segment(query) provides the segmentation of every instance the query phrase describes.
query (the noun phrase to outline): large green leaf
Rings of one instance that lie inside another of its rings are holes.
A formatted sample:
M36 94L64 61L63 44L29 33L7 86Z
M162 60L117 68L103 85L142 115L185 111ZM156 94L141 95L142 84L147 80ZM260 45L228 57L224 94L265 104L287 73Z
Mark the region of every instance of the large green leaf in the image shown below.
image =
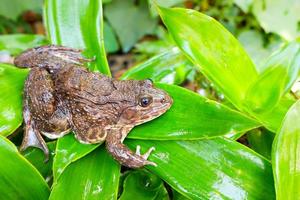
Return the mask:
M25 159L19 153L16 147L8 140L0 135L0 178L0 195L1 199L9 200L22 199L48 199L49 193L49 189L47 184L43 178L35 168Z
M41 35L23 34L12 34L10 35L1 35L0 38L0 51L3 50L8 51L10 54L15 55L21 53L21 52L26 50L26 49L44 45L47 44L48 44L48 42L45 37Z
M103 40L103 31L102 8L102 0L84 0L86 1L78 0L69 1L61 0L46 0L45 5L44 19L49 38L52 44L57 44L80 49L85 49L85 55L90 58L95 58L95 61L91 62L89 68L95 71L99 71L110 76L110 71L107 63Z
M157 163L158 167L147 166L146 168L155 173L175 189L184 195L192 199L266 199L270 200L275 198L271 164L265 159L246 147L237 142L227 139L219 138L208 139L193 141L153 141L131 140L126 140L126 142L133 150L137 145L141 145L142 152L153 146L157 149L150 155L150 160Z
M265 70L253 84L249 89L246 96L246 103L252 111L257 112L265 112L271 110L279 102L283 95L287 93L290 89L297 78L300 65L300 42L293 42L286 45L281 49L275 53L266 61L265 66Z
M59 179L54 185L49 199L57 200L58 199L70 199L75 200L90 199L88 200L97 199L117 199L118 186L120 173L120 166L111 156L107 154L106 150L102 146L97 149L83 158L69 165Z
M141 80L145 79L150 78L155 82L159 82L173 84L181 84L185 79L188 73L193 69L193 65L185 57L179 50L178 48L174 48L170 50L156 56L128 70L122 75L121 79L130 79Z
M174 40L187 57L197 66L205 76L213 82L236 107L241 108L242 106L242 102L249 87L256 79L258 75L254 65L249 57L238 41L224 27L212 18L193 10L178 8L171 9L163 8L159 8L161 17L164 23L167 27Z
M213 19L194 10L176 8L172 9L160 8L160 14L171 35L172 35L176 43L192 62L200 68L202 73L216 85L222 91L226 98L230 100L235 106L241 110L246 111L256 118L265 126L274 132L277 131L279 125L286 112L293 101L282 98L273 109L269 109L268 112L260 113L250 110L245 104L245 96L249 88L257 81L258 75L252 62L239 43L225 28Z
M54 182L56 182L67 166L73 162L83 157L92 151L100 145L96 144L98 145L92 145L82 144L78 141L77 141L73 135L73 133L71 133L67 135L59 139L58 139L56 147L56 153L54 158L53 169L53 176Z
M149 11L147 1L140 1L136 4L134 0L113 0L110 4L106 5L105 10L105 16L108 21L115 31L118 37L124 52L128 52L139 39L141 39L144 35L153 33L157 24L157 19L151 17Z
M0 64L0 104L0 135L7 136L14 132L22 123L22 92L25 79L29 71L25 69L20 69L8 64Z
M41 149L35 148L29 148L22 152L21 152L24 157L41 173L46 180L52 177L52 170L53 158L55 151L56 141L52 141L54 142L48 142L47 145L49 149L50 153L49 154L49 159L46 163L45 161L45 157L44 153Z
M170 110L158 118L147 123L141 125L134 128L128 137L132 138L141 139L175 140L187 139L188 140L214 137L219 136L229 135L233 137L256 127L261 126L256 121L215 101L209 100L195 93L181 87L163 84L159 84L158 86L169 93L173 99L173 104L170 109Z
M127 173L123 185L123 190L119 200L130 200L134 199L143 200L168 200L169 198L168 193L161 179L155 175L145 170L137 170Z
M290 109L282 123L282 126L278 132L274 140L272 151L272 160L275 183L276 192L278 200L293 200L300 199L300 141L300 101L298 100Z

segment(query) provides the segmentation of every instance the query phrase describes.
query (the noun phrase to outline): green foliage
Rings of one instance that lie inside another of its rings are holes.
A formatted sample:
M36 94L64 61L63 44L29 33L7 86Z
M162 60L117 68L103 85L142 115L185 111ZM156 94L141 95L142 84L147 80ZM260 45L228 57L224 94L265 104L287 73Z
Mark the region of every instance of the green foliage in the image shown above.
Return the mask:
M1 4L0 9L0 15L4 16L8 18L14 19L14 20L21 14L25 11L32 10L42 10L43 0L25 0L27 1L21 0L1 0L0 3Z
M290 109L286 115L281 127L277 134L275 138L273 147L272 152L272 160L275 183L276 192L278 200L295 200L300 198L300 176L299 159L300 147L299 143L300 131L300 101L298 100Z
M270 51L277 46L280 40L269 41L265 47L265 39L258 30L241 32L238 39L245 44L254 42L246 48L255 62L248 55L240 43L227 29L214 19L197 11L180 8L173 9L156 7L164 24L169 32L161 35L164 31L155 34L162 40L146 41L137 46L139 51L151 55L158 54L127 71L120 79L140 79L151 78L156 82L156 86L166 91L172 96L174 103L169 111L160 117L145 124L135 127L124 142L133 150L140 144L142 152L153 146L157 149L148 158L159 166L146 166L146 170L121 171L120 165L109 155L102 144L90 145L81 144L70 134L47 144L51 152L49 163L44 163L42 151L30 148L21 155L14 144L2 136L10 136L21 124L22 88L29 70L19 69L7 64L0 64L0 155L1 161L0 168L0 196L6 199L101 199L169 199L168 191L172 191L174 200L193 199L298 199L299 172L297 168L299 147L299 101L291 107L296 100L288 94L299 73L300 59L300 42L294 41L284 45L269 57L261 59L270 55ZM148 1L97 0L76 1L46 0L45 5L44 19L49 38L33 35L0 36L0 49L15 55L28 48L48 43L59 44L84 49L85 56L95 59L87 68L110 75L110 70L107 64L103 40L110 44L105 44L109 52L116 52L119 48L114 30L124 52L128 52L145 34L153 34L158 23L157 16L147 9ZM225 97L225 103L216 102L193 92L171 84L182 85L194 71L200 71ZM258 1L234 1L246 12L252 12L251 5ZM247 136L251 149L235 140L250 130ZM274 132L278 132L273 145L272 158L273 169L269 161ZM157 2L169 5L182 4L181 0ZM102 3L105 3L105 15L107 22L103 22ZM238 13L233 12L228 26ZM229 11L237 11L237 7L232 7ZM229 3L218 3L225 6ZM276 180L274 187L273 174ZM231 15L224 12L224 16Z
M121 195L119 199L122 200L142 199L145 200L168 200L168 193L166 189L163 184L163 182L160 178L155 175L150 173L145 170L135 170L137 171L132 171L127 174L125 174L126 177L124 178L122 195Z
M0 194L1 198L6 199L47 199L49 192L49 188L46 182L36 169L22 156L20 154L14 144L7 139L0 135L0 157L1 161L0 168L0 189Z
M148 5L146 1L142 0L138 1L138 5L135 4L134 0L113 0L112 2L105 6L105 16L110 24L115 30L118 37L121 45L124 52L128 52L134 45L137 41L143 37L144 35L153 33L157 24L157 20L151 17L148 9L147 8Z

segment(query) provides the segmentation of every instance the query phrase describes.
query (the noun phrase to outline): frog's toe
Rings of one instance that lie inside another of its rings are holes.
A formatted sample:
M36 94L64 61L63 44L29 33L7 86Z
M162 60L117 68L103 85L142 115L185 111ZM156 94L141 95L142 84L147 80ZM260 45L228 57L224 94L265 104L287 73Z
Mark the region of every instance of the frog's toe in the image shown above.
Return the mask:
M137 145L135 154L140 156L141 155L140 150L141 149L140 145Z
M144 165L150 165L156 167L157 167L157 164L153 162L146 160L144 161Z
M147 160L151 153L151 152L155 150L155 147L152 147L149 149L148 150L145 154L141 155L145 160Z

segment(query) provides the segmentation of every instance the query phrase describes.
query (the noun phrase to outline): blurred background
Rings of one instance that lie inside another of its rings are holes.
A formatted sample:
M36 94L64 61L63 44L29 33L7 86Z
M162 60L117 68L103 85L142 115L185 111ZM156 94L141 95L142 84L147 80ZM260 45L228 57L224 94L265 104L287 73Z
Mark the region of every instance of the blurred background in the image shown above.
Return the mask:
M260 65L283 41L288 41L296 39L300 34L300 0L202 0L157 0L157 3L165 7L184 7L200 11L214 18L224 25L242 44L253 60L256 65ZM108 54L109 64L114 77L119 77L129 68L173 47L173 42L159 18L152 5L150 0L103 0L104 6L104 26L105 46ZM8 34L38 34L41 36L30 42L42 44L46 40L42 14L43 0L0 0L0 61L11 62L13 56L21 51L22 43L13 46L19 46L21 49L10 49L10 51L3 51L3 49L8 49L7 44L10 38L4 36ZM177 83L182 85L212 99L221 100L223 96L213 89L213 87L196 69L192 68L186 73L177 79ZM161 82L168 82L167 78Z

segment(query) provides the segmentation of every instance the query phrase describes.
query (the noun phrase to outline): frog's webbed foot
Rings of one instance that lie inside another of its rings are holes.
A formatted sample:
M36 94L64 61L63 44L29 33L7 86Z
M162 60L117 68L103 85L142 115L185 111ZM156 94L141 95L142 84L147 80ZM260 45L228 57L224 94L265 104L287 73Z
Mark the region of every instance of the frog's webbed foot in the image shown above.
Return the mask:
M43 46L30 49L24 52L20 55L15 58L14 63L16 66L21 67L25 67L30 68L34 67L45 68L48 70L54 70L62 67L68 65L84 65L84 63L93 61L94 59L95 58L90 59L86 58L81 54L83 52L80 50L61 46L49 45L47 46Z
M35 125L34 121L32 121L28 109L25 109L23 113L25 123L25 127L23 140L21 145L20 147L20 151L22 151L26 150L29 146L40 148L44 153L45 157L45 161L46 163L49 159L49 150L45 142L40 133L37 129Z
M114 158L116 160L121 164L127 167L132 168L139 168L144 166L147 165L157 166L156 163L147 160L149 156L154 149L154 147L151 147L145 154L141 155L140 152L140 148L141 147L137 146L136 153L133 152L127 147L122 143L124 138L128 133L130 129L123 127L124 128L108 130L110 131L107 135L106 140L106 147L108 151Z
M151 165L156 167L158 165L155 163L147 160L151 153L151 152L155 150L155 147L153 147L149 148L147 152L143 154L140 153L140 149L141 149L140 145L137 145L136 149L136 153L135 154L144 158L146 165Z

